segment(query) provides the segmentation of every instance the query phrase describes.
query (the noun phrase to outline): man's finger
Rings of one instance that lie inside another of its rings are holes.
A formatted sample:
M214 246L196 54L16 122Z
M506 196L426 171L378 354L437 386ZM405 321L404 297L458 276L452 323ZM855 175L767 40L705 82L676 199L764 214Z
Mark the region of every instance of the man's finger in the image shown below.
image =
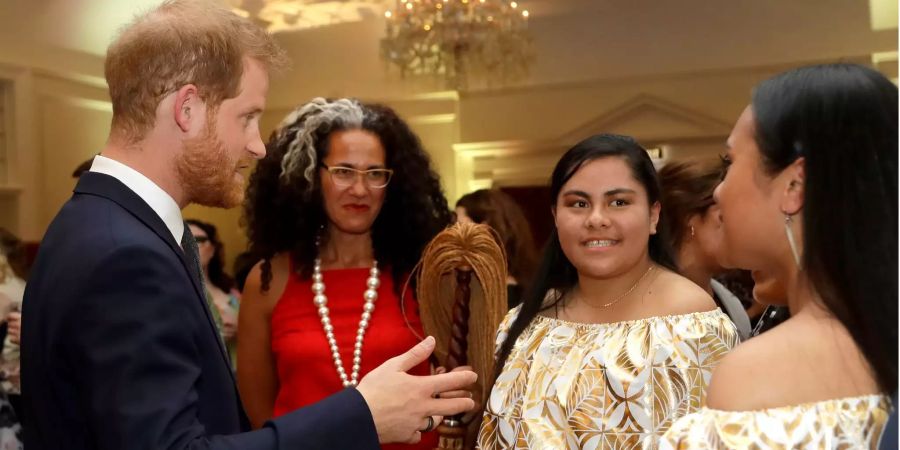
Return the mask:
M450 399L455 398L473 398L472 392L468 390L453 390L455 391L442 392L437 394L436 398Z
M462 398L458 398L454 399L435 399L429 400L425 407L426 407L425 414L436 416L450 416L466 412L473 409L475 407L475 403L472 399Z
M422 377L421 378L427 381L431 392L436 393L458 390L465 390L474 384L477 380L477 374L470 371L458 371Z
M406 372L414 367L427 360L433 351L435 346L435 341L433 337L428 336L405 353L390 359L382 365L396 371Z

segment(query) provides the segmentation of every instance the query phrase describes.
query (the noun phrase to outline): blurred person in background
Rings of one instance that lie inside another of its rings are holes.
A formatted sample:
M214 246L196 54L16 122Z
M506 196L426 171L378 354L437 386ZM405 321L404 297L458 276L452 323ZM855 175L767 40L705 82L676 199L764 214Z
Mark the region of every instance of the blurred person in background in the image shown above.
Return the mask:
M7 230L0 228L0 318L5 319L0 327L0 336L3 336L2 362L0 362L0 432L0 449L7 450L21 448L21 396L19 343L21 324L21 306L26 284L24 277L25 250L21 240Z
M518 305L521 301L524 286L528 284L534 275L538 261L538 257L530 227L522 211L511 197L498 189L482 189L462 196L457 202L455 211L458 222L471 222L488 225L496 231L506 252L508 280L507 281L508 305L510 309Z
M719 252L727 251L722 245L722 225L718 207L713 200L713 191L723 177L724 166L721 161L686 160L669 162L658 173L661 190L661 207L660 220L669 227L669 245L674 249L679 272L704 289L735 324L742 340L749 338L751 331L749 318L741 300L713 277L726 271L720 262Z

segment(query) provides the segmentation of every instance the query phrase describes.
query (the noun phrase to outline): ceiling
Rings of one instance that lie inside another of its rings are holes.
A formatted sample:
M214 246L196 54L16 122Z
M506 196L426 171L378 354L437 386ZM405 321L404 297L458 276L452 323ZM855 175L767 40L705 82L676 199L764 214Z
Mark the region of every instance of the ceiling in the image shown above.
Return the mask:
M677 0L520 0L521 7L531 11L530 25L537 57L529 78L520 82L520 86L574 83L613 78L636 77L858 57L878 52L897 52L897 0ZM301 99L316 94L339 95L349 92L380 98L440 89L433 82L402 80L379 59L378 45L384 30L383 13L387 0L212 0L231 6L272 14L292 15L299 30L278 32L276 36L295 61L287 80L274 87L275 94L290 91ZM0 0L0 41L34 43L92 57L99 68L105 49L119 27L130 21L133 16L158 4L162 0Z
M159 4L163 0L0 0L0 24L5 34L36 39L46 43L90 54L102 55L119 27L129 22L134 16ZM271 30L277 33L366 21L380 21L385 10L394 0L207 0L245 11L249 11L260 17L275 22ZM520 4L537 17L568 13L591 4L592 0L520 0Z
M635 33L644 33L651 27L659 29L697 27L698 22L715 27L715 23L726 24L720 17L736 14L745 15L743 22L749 25L775 29L786 20L794 21L794 31L803 32L809 22L860 21L869 29L897 29L897 0L794 0L787 2L776 0L734 0L727 2L680 0L676 1L632 0L520 0L521 7L530 11L533 22L577 20L579 26L571 30L611 38L636 37L627 33L630 26ZM137 14L159 4L162 0L0 0L0 22L7 31L17 30L52 44L101 56L118 28ZM210 0L233 7L252 11L266 18L287 17L295 30L366 21L380 21L384 11L395 0ZM291 27L279 22L272 31L291 31ZM753 20L762 17L769 19L764 24ZM823 37L808 35L809 40Z

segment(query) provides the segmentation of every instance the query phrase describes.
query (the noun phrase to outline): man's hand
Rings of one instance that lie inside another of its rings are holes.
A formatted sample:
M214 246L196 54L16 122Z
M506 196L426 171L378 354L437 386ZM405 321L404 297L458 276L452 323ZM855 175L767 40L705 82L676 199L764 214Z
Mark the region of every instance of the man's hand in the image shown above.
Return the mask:
M468 370L461 370L448 373L429 376L413 376L405 372L428 359L434 349L435 343L434 338L428 337L407 352L387 361L366 375L360 382L357 388L365 400L372 414L380 443L418 443L421 438L421 431L429 424L428 417L433 416L435 426L439 424L443 417L468 411L476 407L472 398L435 398L435 394L465 390L476 381L478 375Z
M468 425L474 420L479 420L480 423L482 405L480 404L481 392L479 385L474 383L465 389L440 393L436 397L447 399L452 398L472 398L475 402L475 407L464 415L461 419L462 423ZM450 372L467 371L474 371L470 365L456 367ZM435 374L441 374L446 373L445 367L437 367L434 371Z

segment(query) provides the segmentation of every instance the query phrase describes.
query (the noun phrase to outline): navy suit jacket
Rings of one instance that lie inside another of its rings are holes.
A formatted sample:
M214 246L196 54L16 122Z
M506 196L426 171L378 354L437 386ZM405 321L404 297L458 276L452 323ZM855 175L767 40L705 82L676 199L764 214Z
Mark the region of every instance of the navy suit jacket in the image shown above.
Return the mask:
M347 389L320 402L268 422L261 430L251 431L240 401L233 374L200 285L179 245L159 216L135 193L111 176L88 172L80 178L74 194L57 215L43 238L24 298L21 357L24 416L24 446L30 450L221 449L259 450L292 449L379 449L373 420L363 397L354 389Z

